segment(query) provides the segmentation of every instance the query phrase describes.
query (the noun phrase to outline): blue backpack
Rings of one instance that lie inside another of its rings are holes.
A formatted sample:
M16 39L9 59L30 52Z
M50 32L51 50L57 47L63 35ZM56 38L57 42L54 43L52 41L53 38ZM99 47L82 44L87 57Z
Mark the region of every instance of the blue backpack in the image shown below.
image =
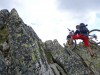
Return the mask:
M83 23L80 23L80 28L79 26L80 33L87 36L89 31L87 27L85 26L88 26Z

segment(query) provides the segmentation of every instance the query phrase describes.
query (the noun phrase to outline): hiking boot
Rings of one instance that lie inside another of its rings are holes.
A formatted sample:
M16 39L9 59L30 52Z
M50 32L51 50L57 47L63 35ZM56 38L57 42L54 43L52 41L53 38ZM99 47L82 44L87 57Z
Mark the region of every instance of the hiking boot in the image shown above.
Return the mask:
M94 54L90 56L93 58L96 58L97 56L98 55Z

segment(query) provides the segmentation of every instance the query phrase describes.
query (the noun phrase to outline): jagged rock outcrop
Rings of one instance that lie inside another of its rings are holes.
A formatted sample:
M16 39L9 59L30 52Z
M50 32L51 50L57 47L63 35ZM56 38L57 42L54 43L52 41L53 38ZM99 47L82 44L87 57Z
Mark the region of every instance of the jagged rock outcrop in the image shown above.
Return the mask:
M0 54L0 75L54 75L54 74L47 61L47 59L44 52L42 45L42 41L41 40L34 31L31 27L27 26L19 16L16 10L14 9L12 9L10 13L9 11L5 9L0 11L0 47L1 45ZM5 43L6 41L6 45ZM4 46L5 45L7 46ZM7 50L4 50L5 49Z
M50 40L46 41L45 44L47 49L45 49L50 51L52 55L53 61L60 65L66 73L66 74L71 75L100 75L100 53L99 49L100 51L100 46L95 44L91 44L91 47L93 50L95 54L96 52L97 56L94 60L94 58L91 58L90 54L88 53L86 48L84 47L82 43L77 45L77 47L73 50L68 49L70 48L65 48L65 49L62 47L61 46L58 42L57 40L52 41Z
M91 45L95 51L97 53L98 57L97 59L91 59L88 55L86 51L86 48L80 45L76 49L72 51L68 49L63 47L59 44L57 40L52 41L50 40L49 40L44 43L42 41L31 27L26 25L20 17L15 9L12 9L10 12L6 9L4 9L0 11L0 75L99 75L100 73L100 59L99 55L100 51L99 52L100 47L95 45Z

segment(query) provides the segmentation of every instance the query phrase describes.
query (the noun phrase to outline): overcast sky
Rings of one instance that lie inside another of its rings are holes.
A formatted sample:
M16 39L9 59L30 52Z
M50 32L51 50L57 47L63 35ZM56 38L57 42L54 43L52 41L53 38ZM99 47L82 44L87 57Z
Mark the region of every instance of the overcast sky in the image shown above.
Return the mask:
M15 8L17 11L19 15L27 25L31 26L35 31L40 38L41 38L43 42L47 40L50 40L57 39L60 44L62 44L66 42L66 37L68 33L67 27L68 28L75 30L75 25L80 24L78 23L84 22L86 25L87 23L90 30L99 27L100 30L99 24L100 20L100 0L0 0L0 9L8 9L10 12L12 8Z

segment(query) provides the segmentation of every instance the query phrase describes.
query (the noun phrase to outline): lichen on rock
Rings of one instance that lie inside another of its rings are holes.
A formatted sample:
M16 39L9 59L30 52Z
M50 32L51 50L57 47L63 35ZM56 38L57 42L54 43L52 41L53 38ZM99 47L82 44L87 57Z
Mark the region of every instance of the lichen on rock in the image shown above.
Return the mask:
M91 45L92 48L95 49L95 53L97 53L98 58L96 59L91 59L86 52L86 48L81 45L78 45L77 48L72 51L73 50L69 50L66 48L62 47L56 39L52 41L53 40L47 40L46 42L42 42L42 41L31 27L24 23L23 21L18 14L16 10L17 9L12 9L10 12L6 9L4 9L0 11L0 75L99 75L100 73L100 55L99 57L100 50L99 52L100 47L96 45Z

